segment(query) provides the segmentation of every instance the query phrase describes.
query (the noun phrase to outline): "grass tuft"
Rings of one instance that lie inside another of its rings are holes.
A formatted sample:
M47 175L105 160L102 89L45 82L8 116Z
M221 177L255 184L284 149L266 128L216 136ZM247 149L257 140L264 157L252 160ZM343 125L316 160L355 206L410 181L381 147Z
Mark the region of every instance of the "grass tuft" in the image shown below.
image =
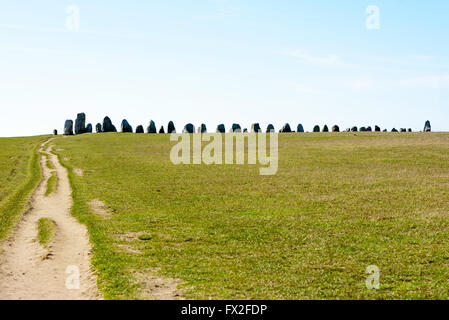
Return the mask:
M54 166L52 161L51 160L49 155L47 154L46 153L47 158L46 163L48 169L53 170L55 169L55 166Z
M47 187L45 195L46 196L48 197L50 195L56 190L58 180L57 175L55 171L53 171L51 172L51 176L48 180L47 183Z
M55 168L51 160L50 161L50 157L49 154L44 152L40 152L40 155L46 158L46 165L48 169L52 170L56 169Z
M56 233L56 224L53 219L47 218L42 218L38 220L38 239L42 246L46 248L47 248L49 244L52 240L54 237Z

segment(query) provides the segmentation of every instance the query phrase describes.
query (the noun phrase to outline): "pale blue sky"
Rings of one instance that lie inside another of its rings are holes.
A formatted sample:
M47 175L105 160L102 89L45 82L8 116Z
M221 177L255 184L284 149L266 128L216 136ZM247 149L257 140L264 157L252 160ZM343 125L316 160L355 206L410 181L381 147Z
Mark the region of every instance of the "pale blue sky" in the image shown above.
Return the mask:
M259 122L264 129L268 123L273 123L277 129L287 121L294 127L300 122L310 132L315 124L339 125L344 129L351 126L411 127L415 130L422 130L425 120L431 120L434 130L449 132L449 0L417 1L395 0L381 1L343 0L276 1L254 0L208 0L126 1L74 0L0 1L0 136L30 135L48 133L56 128L61 132L65 118L75 119L77 112L86 112L88 121L94 125L108 115L118 128L122 119L126 118L134 128L153 119L158 127L173 119L179 132L185 123L206 123L210 131L214 131L218 123L225 123L227 129L234 121L249 129L252 122ZM74 33L66 28L66 7L76 5L80 10L80 30ZM371 4L380 8L380 30L368 30L365 23L368 16L366 9Z

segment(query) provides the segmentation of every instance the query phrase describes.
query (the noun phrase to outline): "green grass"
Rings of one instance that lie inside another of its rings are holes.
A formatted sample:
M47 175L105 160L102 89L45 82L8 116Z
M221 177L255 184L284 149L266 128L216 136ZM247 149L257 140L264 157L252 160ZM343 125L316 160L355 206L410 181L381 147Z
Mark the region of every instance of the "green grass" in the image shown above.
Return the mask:
M52 162L48 153L41 153L42 155L46 157L46 165L48 169L53 170L55 169L55 167Z
M50 170L54 170L55 168L48 155L47 153L47 159L46 164L47 166Z
M0 241L7 237L11 229L20 218L22 213L27 209L29 199L33 190L36 188L41 178L41 172L39 162L39 154L38 149L41 143L46 140L49 136L35 136L37 137L5 138L0 138Z
M45 196L47 196L47 197L53 193L56 189L57 187L58 179L57 175L55 171L52 171L50 176L47 182L47 186Z
M173 165L169 158L171 144L167 135L94 134L55 139L55 144L64 151L57 152L63 164L70 169L81 168L86 173L81 178L68 170L74 198L73 214L88 227L93 247L93 264L98 274L99 287L108 299L140 298L138 275L152 269L164 276L181 279L185 282L186 298L202 299L447 299L449 272L449 134L322 133L318 134L286 134L279 137L279 170L275 176L260 176L258 166L200 165ZM370 265L377 265L381 272L380 290L367 290L365 269ZM87 204L93 199L103 200L112 216L107 218L93 214ZM138 239L143 235L150 235L146 241ZM124 245L136 250L123 250Z
M46 158L46 167L51 170L54 170L55 168L52 162L51 162L49 154L44 152L40 152L40 155Z
M38 239L40 244L46 249L54 237L56 233L56 224L52 219L48 218L40 218L38 221Z

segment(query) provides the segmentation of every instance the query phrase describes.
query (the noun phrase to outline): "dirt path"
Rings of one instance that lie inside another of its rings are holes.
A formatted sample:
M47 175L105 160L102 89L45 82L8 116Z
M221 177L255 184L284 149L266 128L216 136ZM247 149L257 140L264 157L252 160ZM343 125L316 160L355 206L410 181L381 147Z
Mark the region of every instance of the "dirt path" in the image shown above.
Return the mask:
M100 299L96 285L96 277L90 270L90 255L91 249L88 238L86 227L78 222L71 214L72 198L67 171L59 162L56 156L49 151L44 151L44 144L40 150L46 152L54 166L58 177L57 190L49 196L45 196L47 181L51 174L51 170L46 167L46 157L41 157L40 163L43 170L44 180L34 192L31 204L32 208L26 213L10 238L3 246L3 252L0 256L0 299L54 299L58 300L75 299ZM55 237L48 249L44 249L37 239L37 221L41 218L52 218L56 223L57 229Z

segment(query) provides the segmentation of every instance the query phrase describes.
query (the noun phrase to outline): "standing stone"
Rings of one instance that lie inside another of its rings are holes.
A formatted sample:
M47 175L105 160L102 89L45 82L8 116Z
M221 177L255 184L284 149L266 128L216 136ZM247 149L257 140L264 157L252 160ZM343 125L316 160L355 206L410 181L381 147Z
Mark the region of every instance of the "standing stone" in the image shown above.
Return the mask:
M216 132L219 133L225 133L225 128L224 124L219 124L217 127Z
M255 123L251 125L251 132L257 133L262 132L261 128L259 124L260 123Z
M282 133L291 133L292 131L290 126L287 122L282 128L280 131Z
M368 130L364 127L360 127L360 132L365 132Z
M103 121L102 127L102 131L105 132L116 132L115 127L112 123L111 119L110 118L106 116Z
M355 126L351 128L352 133L353 132L357 132L358 130L357 126Z
M165 131L163 126L162 125L159 131L159 134L165 134Z
M406 128L402 128L401 127L400 132L404 133L407 132Z
M372 127L370 126L369 125L366 129L367 132L372 132Z
M384 129L383 132L388 132L388 130L386 129Z
M193 124L189 123L185 125L182 133L191 134L195 133L195 126L194 128Z
M317 124L313 129L313 132L320 132L320 128Z
M351 131L351 128L348 128L344 131L349 132Z
M71 120L66 120L64 126L64 135L73 135L73 121Z
M426 132L431 132L431 125L429 120L425 122L425 126L423 131Z
M176 130L173 122L171 120L168 124L167 129L167 133L172 134L172 133L176 133Z
M138 125L136 128L136 133L140 134L144 133L144 129L142 125Z
M57 136L58 134L58 132L55 128L53 131L53 135Z
M248 131L247 127L246 129L245 127L243 130L244 133L247 133Z
M207 133L207 128L205 124L203 122L199 128L198 133Z
M93 130L92 125L90 122L86 127L86 133L92 133Z
M340 130L338 125L334 125L332 128L332 132L340 132Z
M395 128L393 128L391 132L397 132L399 131Z
M323 132L329 132L328 126L326 125L324 125L323 130Z
M154 121L152 119L149 123L148 127L147 128L147 133L150 134L156 134L157 132L156 126Z
M275 131L275 129L273 125L271 124L270 123L267 127L267 128L266 132L269 133L274 133Z
M233 125L232 123L232 126L230 130L231 133L242 132L241 126L238 124L234 123Z
M409 133L413 132L411 128L409 128L408 131Z
M298 124L297 128L297 132L300 133L304 133L304 129L302 124Z
M133 133L133 131L132 127L128 122L126 119L123 119L121 123L121 132L124 133Z
M376 125L375 128L375 132L380 132L381 130L381 128L380 127Z
M75 121L75 126L74 131L75 129L75 134L82 134L86 132L85 124L86 118L85 114L83 113L79 113Z
M97 123L96 126L96 131L97 133L101 133L102 131L102 127L100 123Z

